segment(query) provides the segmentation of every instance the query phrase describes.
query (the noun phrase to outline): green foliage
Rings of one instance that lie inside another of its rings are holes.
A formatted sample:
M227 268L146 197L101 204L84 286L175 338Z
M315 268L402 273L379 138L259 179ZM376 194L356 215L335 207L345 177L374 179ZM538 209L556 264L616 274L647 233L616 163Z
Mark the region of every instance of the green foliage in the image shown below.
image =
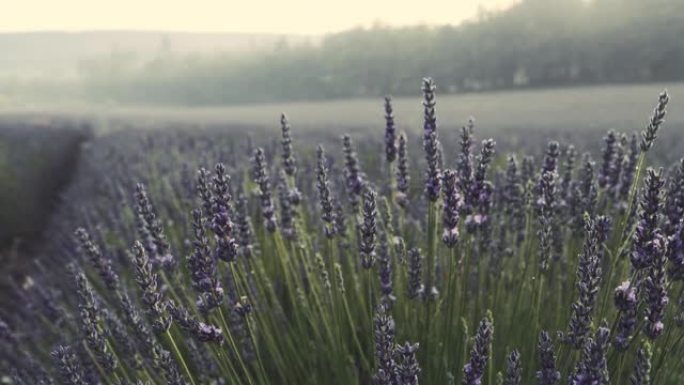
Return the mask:
M565 174L565 153L551 144L544 163L539 159L527 177L523 169L500 178L504 161L480 162L478 144L458 162L458 178L464 177L465 163L476 175L470 188L451 184L452 192L469 196L469 207L446 209L447 202L462 202L439 195L431 202L423 194L423 153L415 141L409 141L413 176L407 205L399 206L393 181L395 164L383 162L378 131L345 154L358 170L344 172L342 162L330 162L329 169L314 176L313 137L300 138L294 128L295 144L308 150L296 153L298 173L277 180L283 154L276 142L258 138L266 150L258 151L260 168L246 161L254 143L237 133L182 130L120 132L98 138L85 152L80 174L59 211L46 247L47 258L41 261L17 291L22 302L18 312L9 313L1 344L6 344L17 331L10 355L0 349L0 369L29 367L33 356L51 377L64 376L63 353L56 362L46 354L56 345L72 345L83 368L106 385L138 380L161 385L176 377L196 385L224 382L244 384L370 384L385 363L394 361L405 383L442 384L467 378L489 385L505 370L511 351L519 350L523 384L533 384L541 365L537 345L540 332L549 331L546 355L563 380L576 373L609 373L614 384L623 384L638 365L639 378L653 378L655 384L680 384L683 330L678 323L683 281L663 277L672 300L663 315L665 334L652 340L652 355L637 352L644 339L642 318L624 353L610 344L622 314L611 301L616 287L628 278L637 282L655 270L630 272L634 222L630 208L637 208L630 198L643 184L638 177L647 161L645 152L639 157L627 197L615 193L614 186L596 187L594 176L586 182L580 163ZM346 232L337 220L333 237L323 231L324 206L317 200L327 177L332 199L342 207L333 214L346 216ZM205 311L197 293L209 290L196 276L217 278L226 295L219 306ZM284 203L295 206L295 233L272 229L263 218L281 217ZM548 270L540 268L540 250L547 225L553 238ZM574 322L587 326L580 346L561 342ZM451 249L443 240L446 212L458 217L449 232L459 237ZM444 141L444 169L455 163L458 143ZM77 274L80 299L76 297L72 274L63 273L68 262L76 262L86 275ZM77 248L71 244L71 231L87 225L93 244L82 235ZM322 140L332 158L340 159L339 140ZM193 170L205 166L216 178L196 179ZM562 189L562 177L575 189L555 195L556 205L547 197ZM639 312L652 305L648 296L639 296ZM583 181L597 189L597 196L582 192ZM363 180L363 192L353 190L358 179L348 179L354 173ZM217 252L236 241L237 254ZM290 199L296 186L303 191L296 205ZM33 379L41 378L40 370L18 374ZM376 264L367 269L361 263L373 254ZM197 192L208 180L208 199ZM536 190L542 174L552 182ZM223 339L205 339L219 328ZM588 213L574 209L577 198ZM664 216L653 225L668 227ZM223 163L233 182L225 180ZM53 287L62 295L45 294ZM234 227L224 225L227 214ZM620 158L608 156L613 166ZM177 265L165 263L171 255ZM201 206L198 216L188 214ZM144 180L147 190L135 184Z

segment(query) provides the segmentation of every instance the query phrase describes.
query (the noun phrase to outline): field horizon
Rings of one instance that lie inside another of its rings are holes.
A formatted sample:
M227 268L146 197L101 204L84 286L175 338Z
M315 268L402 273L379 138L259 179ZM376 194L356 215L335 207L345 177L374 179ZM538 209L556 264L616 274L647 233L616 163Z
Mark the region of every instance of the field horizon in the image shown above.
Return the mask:
M560 124L565 128L592 129L641 130L647 116L642 107L665 89L676 98L684 93L684 82L658 82L634 84L585 85L513 90L503 90L457 94L439 94L440 125L449 128L459 128L474 116L486 134L492 129L524 127L540 127ZM46 121L52 119L75 119L98 123L121 121L134 121L140 127L179 123L192 125L219 124L268 128L277 127L280 114L284 112L298 129L319 129L323 124L331 130L343 128L355 131L379 125L382 114L382 97L373 98L364 97L328 100L262 103L222 106L149 106L114 104L57 103L53 105L11 106L0 107L0 120ZM421 128L420 97L393 97L395 113L401 129L415 132ZM684 126L684 115L675 110L667 117L671 126Z

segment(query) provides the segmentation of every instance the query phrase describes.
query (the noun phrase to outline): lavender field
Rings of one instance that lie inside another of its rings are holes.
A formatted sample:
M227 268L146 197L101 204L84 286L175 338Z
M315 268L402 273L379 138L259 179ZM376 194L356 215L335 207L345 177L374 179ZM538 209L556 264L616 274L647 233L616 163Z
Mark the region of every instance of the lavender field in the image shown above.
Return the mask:
M0 381L9 384L192 384L363 384L386 385L437 384L681 384L684 379L684 168L682 145L684 122L677 96L682 86L645 85L440 97L433 79L424 79L414 98L278 105L178 111L120 110L100 115L62 110L45 116L89 123L89 135L80 142L78 160L51 213L46 212L44 230L13 258L22 261L4 277L0 314Z

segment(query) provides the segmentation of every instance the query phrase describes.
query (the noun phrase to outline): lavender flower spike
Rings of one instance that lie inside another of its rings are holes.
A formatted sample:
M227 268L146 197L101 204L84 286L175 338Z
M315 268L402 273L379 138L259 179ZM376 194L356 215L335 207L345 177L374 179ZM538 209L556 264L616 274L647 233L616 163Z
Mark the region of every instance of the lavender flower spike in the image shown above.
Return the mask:
M118 361L110 350L106 341L106 337L100 328L99 323L101 322L100 311L96 307L94 293L83 272L77 271L75 277L79 300L79 305L81 325L82 330L85 336L85 340L88 346L94 354L99 365L105 370L110 373L114 371L118 366Z
M408 207L408 192L410 185L410 178L408 165L407 142L406 134L403 131L399 136L399 140L397 154L398 157L397 162L397 169L396 173L397 183L397 201L400 206L405 209Z
M112 267L111 260L103 255L99 248L91 238L87 231L83 228L79 228L75 231L75 235L79 243L80 250L90 261L108 288L115 291L119 285L119 277L113 269Z
M424 286L421 280L422 272L422 263L423 257L421 254L421 250L417 248L413 248L408 251L408 274L407 297L411 299L422 299L424 292Z
M651 368L652 351L651 344L646 340L643 345L637 352L637 358L635 364L634 373L630 377L630 385L651 385L651 380L650 376Z
M324 229L326 237L331 238L336 234L335 217L335 213L329 185L327 162L324 149L321 144L317 146L317 170L316 174L317 180L317 184L321 213L321 218L324 223Z
M664 120L666 113L666 107L669 101L669 96L666 90L659 95L658 103L654 110L649 124L641 134L642 138L640 146L641 150L645 152L649 150L652 146L654 141L657 137L657 133Z
M536 373L539 385L555 385L560 382L561 374L556 368L556 361L553 343L550 338L548 332L542 331L540 334L538 344L538 350L540 366L539 370Z
M471 189L468 193L472 196L469 201L472 205L477 205L482 199L482 197L485 193L486 173L493 158L495 151L495 147L496 143L491 139L487 139L482 142L481 152L478 158L478 163L473 178Z
M463 370L464 374L462 384L465 385L480 385L484 374L485 367L489 359L490 347L492 342L494 329L491 312L488 311L486 316L480 323L476 334L474 343L469 362L465 365Z
M221 163L215 165L215 174L212 180L213 194L213 215L211 223L211 228L217 239L215 252L218 259L228 262L234 261L237 256L238 250L238 246L233 236L234 224L231 219L232 213L232 209L230 203L232 199L230 192L230 177L226 172L225 166Z
M199 197L201 201L203 214L209 217L212 215L214 202L211 190L210 181L210 172L204 168L200 168L197 172L196 190Z
M158 283L158 278L157 274L153 272L152 264L144 248L140 242L136 241L133 247L135 270L135 279L142 291L142 299L155 333L161 334L167 331L170 326L171 320L166 313L167 303L163 298Z
M597 329L593 338L588 338L585 345L582 358L576 367L575 372L570 378L570 385L606 385L610 383L607 365L607 353L610 337L610 331L604 321L602 325Z
M652 241L653 263L648 272L648 276L644 282L644 285L647 291L647 299L648 305L646 312L644 331L647 336L654 341L662 332L664 328L663 322L667 305L669 301L667 293L667 284L666 265L667 261L666 254L666 242L659 230L656 230Z
M282 162L283 168L285 172L288 176L293 176L296 174L297 170L296 160L292 146L291 128L287 118L283 112L280 119L281 129L282 139L281 137L282 157Z
M190 334L199 341L204 342L213 342L222 343L224 339L221 328L198 321L191 316L187 309L177 306L172 301L168 307L175 322L185 331Z
M375 354L378 365L377 370L373 377L373 385L391 385L395 384L394 377L397 370L397 366L394 357L394 350L395 344L394 340L396 332L393 318L388 314L384 305L379 305L374 318L374 328Z
M150 253L150 257L156 264L160 264L165 268L169 269L175 266L175 258L170 252L170 246L164 234L162 222L157 217L148 196L144 184L137 184L135 196L136 198L136 211L139 218L142 222L141 224L144 228L146 234L139 234L142 236L149 234L151 240L144 240L152 243L148 248L148 253Z
M297 213L296 209L293 206L290 197L290 191L288 187L287 176L286 172L284 170L280 170L278 174L277 190L280 209L280 216L281 232L284 238L290 240L296 240L298 235L295 220Z
M664 184L662 177L662 168L657 172L650 168L647 171L644 191L640 201L640 205L641 210L636 230L633 236L633 247L630 256L633 268L637 270L645 269L652 264L654 256L654 234L658 226L658 215L661 205L661 191Z
M51 354L57 365L64 384L75 385L90 385L90 382L87 380L77 356L71 350L70 346L65 346L59 345L55 350L51 352Z
M444 230L442 240L447 247L451 248L455 247L458 242L459 238L458 224L459 220L459 214L461 199L456 183L456 171L452 170L445 170L442 177L443 181L443 190L442 188L444 205L443 206L443 224Z
M198 308L204 312L206 312L218 306L222 302L223 296L223 290L216 276L216 260L209 247L209 241L206 235L205 228L205 221L200 209L192 210L193 221L192 226L194 236L193 243L193 251L187 258L188 269L192 282L193 287L200 297L198 301Z
M507 358L507 367L505 377L503 381L503 385L520 385L522 380L522 368L520 362L520 354L517 350L513 350Z
M386 126L385 129L385 150L386 160L389 165L396 159L397 154L396 131L391 98L390 96L386 96L384 105Z
M674 281L680 281L684 280L684 218L683 216L679 223L675 228L674 234L669 238L668 249L668 259L670 263L668 271L670 279Z
M437 132L437 127L435 109L435 93L434 93L436 86L431 78L424 79L422 88L424 97L423 103L424 109L424 123L423 144L427 165L425 185L426 196L430 202L434 202L438 200L441 186L439 164L438 160L439 154L439 142Z
M416 358L416 353L419 347L419 343L413 344L406 342L405 344L397 347L396 351L398 356L401 356L402 360L397 370L398 384L405 385L419 385L418 378L421 371Z
M362 172L360 169L357 153L355 152L352 140L349 135L345 134L343 137L343 148L345 159L345 164L344 173L347 193L349 202L354 210L355 212L359 202L359 197L363 194L363 190L366 183Z
M275 216L275 208L272 201L271 185L266 162L264 151L262 148L257 148L254 153L252 160L252 176L253 180L259 187L259 193L262 215L264 219L264 223L267 230L272 233L277 229L277 222Z
M365 192L363 198L363 222L360 229L361 241L359 246L362 265L365 269L369 269L374 265L376 256L375 254L376 232L376 218L377 214L376 205L376 193L372 188L368 187Z
M631 285L630 281L625 281L615 289L614 302L620 312L617 327L617 334L614 339L613 346L618 350L622 351L626 350L628 346L637 323L637 308L638 304L637 297L637 288Z
M540 195L537 205L537 209L540 224L540 228L538 232L539 244L540 267L542 271L548 270L550 260L552 251L552 242L554 222L555 220L554 215L556 183L556 173L551 171L543 171L539 181Z
M601 216L595 220L589 218L588 213L585 219L586 239L584 243L582 255L580 253L577 271L577 280L576 284L579 298L572 304L572 313L569 325L569 333L563 338L563 342L568 343L577 349L582 348L585 339L590 328L592 320L592 315L601 280L602 271L599 250L601 239L601 235L597 223L604 220Z

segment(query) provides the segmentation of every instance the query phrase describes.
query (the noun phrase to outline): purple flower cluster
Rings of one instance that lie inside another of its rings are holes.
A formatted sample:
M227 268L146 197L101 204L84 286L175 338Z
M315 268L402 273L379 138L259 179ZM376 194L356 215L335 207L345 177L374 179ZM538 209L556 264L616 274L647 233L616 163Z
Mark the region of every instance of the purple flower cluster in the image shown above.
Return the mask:
M430 202L434 202L438 200L441 186L440 170L439 165L439 142L437 128L435 106L435 91L436 87L434 81L430 78L425 78L422 85L424 114L423 119L424 123L423 132L423 144L427 166L425 184L425 193L427 198Z
M459 232L458 227L461 201L461 197L456 184L457 173L453 170L448 169L443 172L442 190L443 196L443 213L442 217L443 221L443 231L442 240L447 247L451 248L455 247L459 239Z
M475 341L471 353L469 362L464 367L462 385L481 385L485 367L489 359L491 345L493 338L494 328L491 314L487 314L485 318L481 320L475 337Z
M261 210L265 228L272 233L276 231L277 223L275 216L275 208L272 201L271 185L264 151L262 148L257 148L254 152L252 160L252 176L253 182L259 186L259 195L261 206Z

